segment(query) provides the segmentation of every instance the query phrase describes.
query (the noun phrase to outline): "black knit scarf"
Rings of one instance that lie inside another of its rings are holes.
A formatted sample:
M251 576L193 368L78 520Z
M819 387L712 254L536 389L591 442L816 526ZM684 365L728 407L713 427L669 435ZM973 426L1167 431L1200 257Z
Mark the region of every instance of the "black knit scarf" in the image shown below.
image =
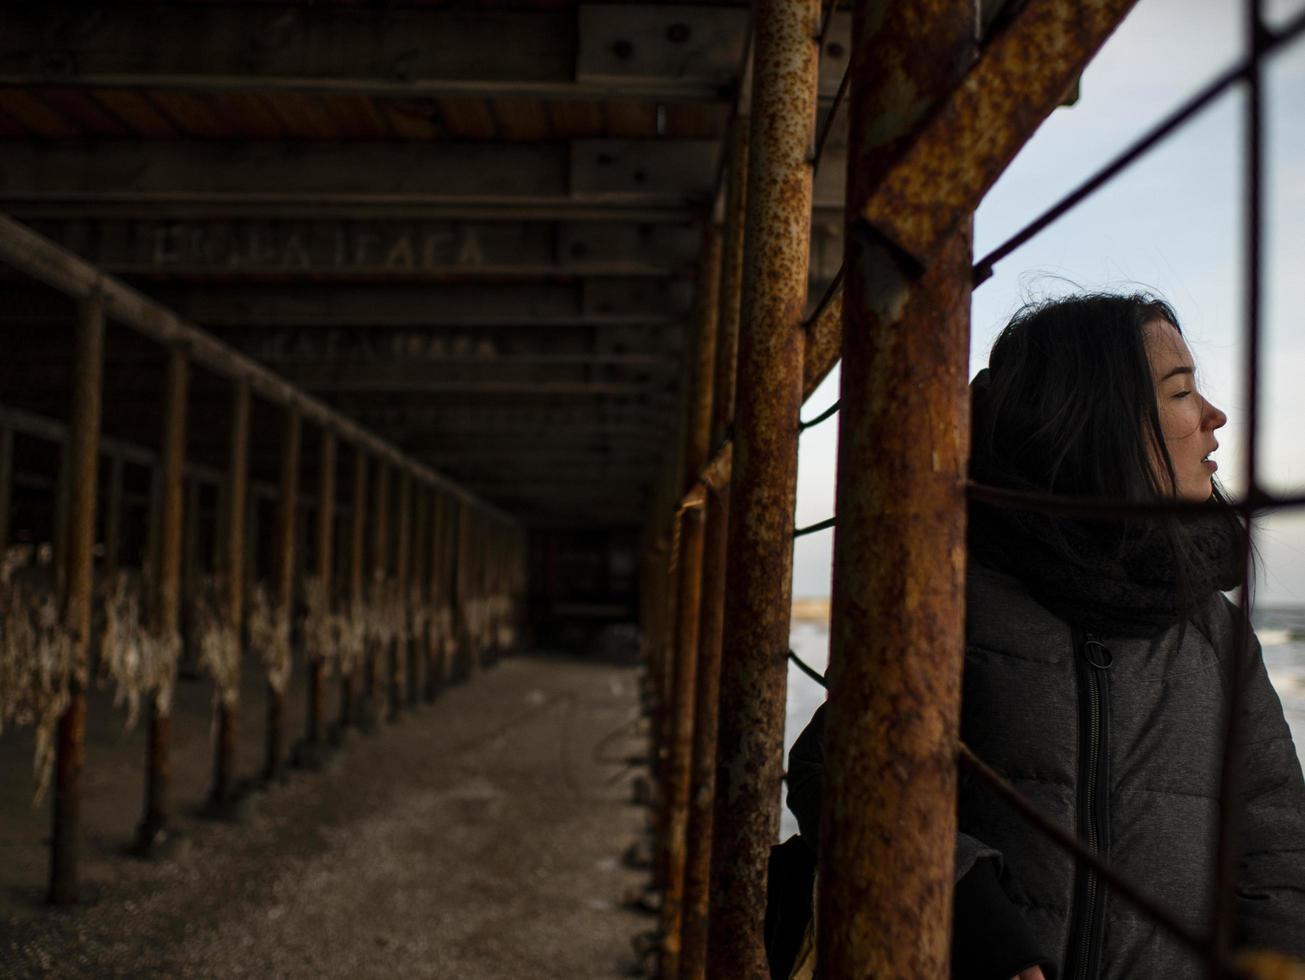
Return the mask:
M1067 622L1104 635L1151 636L1195 612L1214 591L1234 588L1241 582L1243 529L1232 513L1208 513L1179 521L1171 518L1127 524L1080 520L974 503L969 510L969 545L974 559L1021 579L1036 600Z

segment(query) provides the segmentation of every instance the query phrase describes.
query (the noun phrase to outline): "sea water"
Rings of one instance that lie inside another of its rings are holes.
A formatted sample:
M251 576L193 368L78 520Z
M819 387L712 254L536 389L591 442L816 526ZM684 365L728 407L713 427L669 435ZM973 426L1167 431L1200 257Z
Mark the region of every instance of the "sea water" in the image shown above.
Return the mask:
M1285 715L1302 761L1305 766L1305 607L1256 607L1252 617L1269 675L1281 699ZM816 709L825 699L825 690L790 661L788 678L785 755ZM800 621L794 623L790 639L791 648L806 663L823 675L827 669L829 640L827 623ZM796 820L785 807L781 819L781 840L797 832Z

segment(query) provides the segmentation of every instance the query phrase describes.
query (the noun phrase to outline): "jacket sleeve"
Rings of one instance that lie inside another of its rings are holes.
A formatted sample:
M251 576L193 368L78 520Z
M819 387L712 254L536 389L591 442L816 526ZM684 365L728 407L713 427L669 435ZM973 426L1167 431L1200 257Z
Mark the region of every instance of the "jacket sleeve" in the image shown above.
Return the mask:
M953 937L951 955L953 980L1007 980L1029 966L1042 965L1050 972L1052 959L1038 950L1035 938L1020 909L1012 903L999 882L1001 854L970 835L958 833L956 850ZM787 805L797 819L801 837L814 853L818 851L823 769L823 742L826 706L821 704L789 752Z
M1271 949L1305 958L1305 787L1300 762L1277 694L1267 674L1259 643L1252 634L1244 673L1243 714L1245 759L1241 832L1242 849L1236 898L1238 944L1250 949Z

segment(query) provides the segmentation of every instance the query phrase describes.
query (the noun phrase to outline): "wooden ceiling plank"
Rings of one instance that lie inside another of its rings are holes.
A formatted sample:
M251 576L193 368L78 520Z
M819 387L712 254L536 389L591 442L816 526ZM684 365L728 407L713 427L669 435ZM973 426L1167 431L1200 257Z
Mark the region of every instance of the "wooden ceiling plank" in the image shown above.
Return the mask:
M551 127L544 102L540 100L501 99L490 101L489 106L497 124L501 137L509 140L532 141L544 140L556 136Z
M269 107L283 125L290 136L303 139L324 140L338 139L341 135L322 97L314 94L295 92L274 92L264 96Z
M81 134L99 137L119 137L132 135L133 131L118 115L110 111L87 91L71 89L48 88L39 90L36 94L48 105L75 125Z

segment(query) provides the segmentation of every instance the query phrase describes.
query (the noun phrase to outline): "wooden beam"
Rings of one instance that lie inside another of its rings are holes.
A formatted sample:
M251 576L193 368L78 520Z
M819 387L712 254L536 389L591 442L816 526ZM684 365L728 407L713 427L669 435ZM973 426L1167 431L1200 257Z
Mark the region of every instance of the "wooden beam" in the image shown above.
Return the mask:
M481 142L270 142L150 141L110 139L93 142L12 143L6 147L4 184L0 200L7 209L12 203L40 201L194 202L225 206L230 203L382 203L390 205L453 203L464 199L501 205L614 199L626 204L680 204L706 198L714 187L717 140L634 141L604 140L535 143Z
M545 10L373 9L344 5L300 9L204 6L193 8L119 6L97 11L94 20L75 10L8 11L0 22L0 84L29 86L46 85L209 92L216 91L297 92L406 98L437 97L564 99L618 98L628 101L723 101L731 98L730 82L739 62L746 33L747 11L731 8L586 5Z

